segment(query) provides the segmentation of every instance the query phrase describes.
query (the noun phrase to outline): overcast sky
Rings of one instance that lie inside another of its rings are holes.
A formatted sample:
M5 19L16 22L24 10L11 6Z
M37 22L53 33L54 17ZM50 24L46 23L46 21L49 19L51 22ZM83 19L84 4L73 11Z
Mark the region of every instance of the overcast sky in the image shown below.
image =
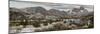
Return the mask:
M20 1L16 0L18 1L12 0L14 1L10 0L10 7L21 8L31 7L35 7L40 6L45 8L46 9L52 9L50 8L57 9L65 10L68 9L73 9L71 8L82 6L88 9L89 10L93 10L93 5L77 5L73 4L75 5L71 4L65 4L57 3L53 3L41 2L28 1Z

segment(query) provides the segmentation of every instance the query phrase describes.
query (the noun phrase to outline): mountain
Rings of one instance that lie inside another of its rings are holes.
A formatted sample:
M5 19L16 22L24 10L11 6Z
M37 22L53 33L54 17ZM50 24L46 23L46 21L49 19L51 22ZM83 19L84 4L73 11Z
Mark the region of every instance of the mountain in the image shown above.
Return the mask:
M94 11L92 11L88 13L88 16L94 16Z
M70 10L66 13L68 13L68 15L73 16L87 16L89 12L88 11L88 10L83 7L78 7L80 8L74 8Z
M15 8L9 8L9 15L10 13L9 17L10 15L10 20L22 19L26 19L25 15L28 14L19 9Z
M23 10L28 13L33 14L38 13L42 13L42 15L45 11L46 13L46 11L47 10L42 7L27 7L29 8L24 8Z
M54 9L46 10L45 8L41 7L26 7L28 8L24 8L23 10L28 13L33 14L29 16L33 17L32 16L37 14L38 13L39 13L44 16L63 16L68 14L64 11L60 11L56 9Z
M53 9L47 10L45 8L41 7L29 7L20 9L16 8L9 8L10 10L10 19L33 19L37 18L35 19L42 18L49 18L47 17L51 18L54 17L52 18L58 17L71 16L84 16L93 15L94 12L90 12L86 9L83 7L76 8L70 9L70 10L66 12L67 11L61 11L57 9ZM66 8L66 10L67 10L67 9Z
M56 16L64 16L68 14L64 11L60 11L56 9L52 9L48 10L49 13L48 14Z

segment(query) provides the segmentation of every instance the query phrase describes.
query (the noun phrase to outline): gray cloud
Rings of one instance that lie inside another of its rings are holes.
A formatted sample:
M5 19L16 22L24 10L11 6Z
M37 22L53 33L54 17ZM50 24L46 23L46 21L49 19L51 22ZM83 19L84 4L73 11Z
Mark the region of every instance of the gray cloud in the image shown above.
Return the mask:
M50 8L57 9L69 9L73 8L77 6L82 6L86 8L93 9L94 8L93 5L83 5L71 4L67 4L57 3L53 3L43 2L39 2L27 1L17 1L11 0L10 3L10 7L23 8L28 7L32 7L39 6L43 7L47 9L52 9Z

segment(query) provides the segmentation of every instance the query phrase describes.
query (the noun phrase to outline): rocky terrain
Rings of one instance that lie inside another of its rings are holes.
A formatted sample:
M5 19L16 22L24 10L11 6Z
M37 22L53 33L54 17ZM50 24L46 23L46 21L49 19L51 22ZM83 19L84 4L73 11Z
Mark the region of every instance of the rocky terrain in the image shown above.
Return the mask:
M29 18L33 18L33 17L37 18L39 17L38 16L42 18L45 18L47 16L53 16L58 17L71 16L82 16L93 15L93 11L89 11L83 7L70 9L69 11L62 11L55 9L46 10L45 8L41 7L30 7L21 9L14 8L10 8L10 15L11 19L15 19L13 17L14 17L18 18L16 17L21 18L21 17L25 18L26 16L27 20ZM67 10L67 9L66 8L66 10ZM14 15L15 16L13 16L13 15ZM36 16L37 16L37 17L36 17Z
M91 28L95 27L93 26L94 22L93 24L94 20L93 21L94 17L93 14L94 16L94 12L93 11L89 11L83 7L75 8L71 9L67 11L62 11L57 9L53 9L47 10L45 8L38 6L40 7L34 7L20 8L22 9L10 7L9 10L9 14L10 18L9 16L10 24L10 32L13 33L20 32L18 33L23 32L38 32L47 31L51 31L66 30L81 29Z

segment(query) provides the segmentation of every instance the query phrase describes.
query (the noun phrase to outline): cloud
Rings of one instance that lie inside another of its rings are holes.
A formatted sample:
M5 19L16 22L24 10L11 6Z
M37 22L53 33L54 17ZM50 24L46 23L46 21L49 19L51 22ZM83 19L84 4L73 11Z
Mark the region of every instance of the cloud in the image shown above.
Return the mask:
M53 8L54 9L70 9L78 6L82 6L86 8L93 9L94 8L93 5L83 5L71 4L67 4L55 3L42 2L27 1L16 1L12 0L14 1L10 1L10 7L15 7L19 8L32 7L39 6L43 7L47 9Z

